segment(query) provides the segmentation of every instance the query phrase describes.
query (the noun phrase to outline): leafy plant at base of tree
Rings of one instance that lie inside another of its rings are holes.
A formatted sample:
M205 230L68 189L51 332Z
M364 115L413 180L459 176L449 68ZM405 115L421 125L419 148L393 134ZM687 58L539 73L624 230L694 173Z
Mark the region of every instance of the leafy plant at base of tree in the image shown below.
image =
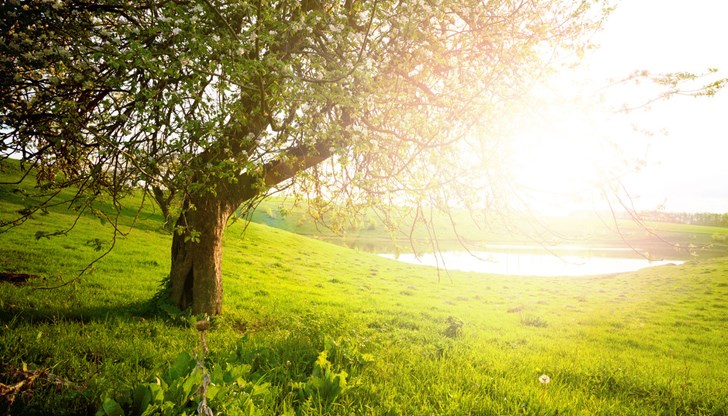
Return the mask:
M182 351L171 366L160 375L155 376L152 382L137 384L126 397L105 400L96 416L116 416L115 410L125 408L129 410L129 414L160 415L196 414L202 401L200 393L204 384L205 371L191 354ZM205 367L211 368L205 394L208 405L215 413L232 413L248 415L255 414L254 398L268 394L268 385L253 383L246 380L251 365L224 362L219 365L207 360Z

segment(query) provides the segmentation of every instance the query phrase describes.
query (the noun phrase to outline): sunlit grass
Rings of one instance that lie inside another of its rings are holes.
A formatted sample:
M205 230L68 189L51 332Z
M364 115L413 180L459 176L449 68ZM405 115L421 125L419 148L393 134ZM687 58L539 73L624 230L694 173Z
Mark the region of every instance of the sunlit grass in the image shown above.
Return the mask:
M454 272L438 274L436 270L404 264L292 234L263 225L235 223L226 232L224 251L224 311L207 333L209 367L216 368L228 362L244 367L245 396L230 400L249 400L259 414L579 414L627 415L678 414L725 415L728 404L725 388L728 346L728 260L707 260L613 276L574 278L507 277ZM43 277L22 287L0 282L0 354L4 363L0 383L12 385L12 369L45 370L29 388L32 394L17 397L13 413L94 413L106 398L113 398L129 411L133 387L162 375L181 353L191 354L200 347L198 332L151 301L168 271L171 236L156 227L162 220L148 213L144 218L146 227L118 240L116 248L77 283L54 290L38 290L72 277L99 253L87 242L94 237L108 242L109 229L93 218L83 218L68 237L35 240L36 231L58 228L73 220L73 214L58 209L35 217L22 226L0 236L0 270L37 274ZM326 351L332 375L347 372L346 387L325 399L305 389L325 379L314 372L321 352ZM0 212L4 219L20 206L6 199L8 187L1 187ZM233 402L210 400L213 410L219 411ZM539 380L543 374L549 376L548 391Z

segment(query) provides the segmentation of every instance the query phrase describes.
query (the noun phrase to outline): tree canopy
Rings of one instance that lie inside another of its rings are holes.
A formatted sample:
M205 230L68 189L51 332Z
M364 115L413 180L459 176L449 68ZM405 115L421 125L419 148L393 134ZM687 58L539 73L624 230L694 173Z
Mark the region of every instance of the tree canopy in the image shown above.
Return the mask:
M0 156L20 158L26 170L34 169L44 189L78 188L74 203L92 211L97 198L110 198L116 206L132 189L154 190L163 206L163 194L175 193L182 201L172 246L171 295L179 307L215 314L221 312L221 239L225 223L239 206L257 199L273 189L289 186L324 210L329 202L348 209L365 206L426 205L446 209L453 204L497 203L497 183L489 176L498 174L497 128L512 101L545 71L553 54L583 50L586 35L598 27L608 10L602 1L529 0L305 1L180 0L174 1L9 1L0 4Z

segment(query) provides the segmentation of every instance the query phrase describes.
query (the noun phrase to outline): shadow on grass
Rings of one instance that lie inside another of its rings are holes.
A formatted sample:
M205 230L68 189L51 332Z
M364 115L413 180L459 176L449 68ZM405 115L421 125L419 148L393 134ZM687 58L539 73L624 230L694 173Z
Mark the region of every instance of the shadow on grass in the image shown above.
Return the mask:
M86 306L82 305L38 304L30 303L22 305L7 302L0 306L0 323L7 324L15 324L24 323L34 325L46 323L53 324L61 322L74 322L86 324L95 322L104 323L112 321L122 321L135 322L141 320L159 320L164 321L166 325L185 327L189 325L190 312L181 311L168 299L157 294L146 300L140 300L124 303L120 302L115 304Z
M105 305L80 306L75 300L45 305L31 302L20 304L6 301L0 304L0 325L5 331L0 339L0 352L4 362L0 368L0 382L13 389L0 392L0 408L10 409L8 414L56 414L60 415L95 414L108 391L125 391L130 381L146 379L165 363L166 355L174 355L179 344L185 345L186 321L172 318L151 299L125 302L121 300ZM59 298L68 293L58 292Z

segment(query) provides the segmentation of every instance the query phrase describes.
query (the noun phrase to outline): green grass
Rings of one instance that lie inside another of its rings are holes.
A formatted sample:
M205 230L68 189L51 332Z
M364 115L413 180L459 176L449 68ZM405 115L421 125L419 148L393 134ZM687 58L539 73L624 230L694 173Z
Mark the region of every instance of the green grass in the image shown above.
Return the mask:
M484 415L499 414L563 415L728 415L728 336L728 259L701 259L678 266L659 267L615 276L572 278L509 277L457 272L439 274L433 269L411 266L261 225L235 223L226 232L224 248L224 311L206 334L209 350L205 366L217 375L219 389L230 394L209 400L215 412L250 414ZM193 414L197 406L195 376L180 375L190 354L200 351L199 333L153 298L168 271L171 237L160 230L161 218L150 209L141 215L141 228L118 240L114 251L94 265L93 271L76 283L53 290L38 289L70 279L99 254L89 240L98 238L108 244L110 229L96 218L83 216L69 236L35 240L36 232L58 230L73 222L75 215L58 207L0 236L0 271L37 274L43 277L20 286L0 282L0 383L10 387L26 379L15 398L12 414L94 414L109 397L129 412L133 407L133 391L158 379L190 381L190 392L169 412ZM0 186L0 215L4 220L23 206L12 186ZM551 377L548 386L538 382L542 373Z

